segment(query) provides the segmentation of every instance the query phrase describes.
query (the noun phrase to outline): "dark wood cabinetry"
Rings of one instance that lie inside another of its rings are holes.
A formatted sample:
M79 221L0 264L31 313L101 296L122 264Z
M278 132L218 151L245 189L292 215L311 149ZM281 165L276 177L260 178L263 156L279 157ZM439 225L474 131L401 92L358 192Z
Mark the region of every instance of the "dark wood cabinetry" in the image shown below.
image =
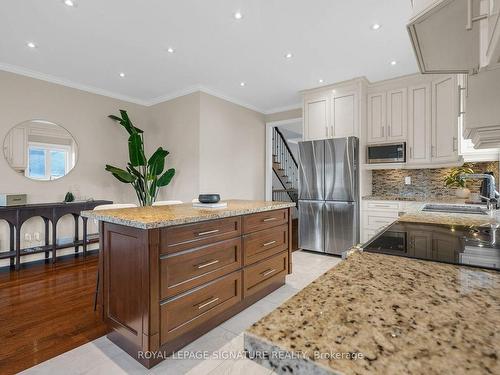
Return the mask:
M103 306L104 319L113 331L107 336L149 369L174 351L179 349L284 284L286 274L291 272L291 227L289 208L154 229L140 229L101 221L102 260L101 265L102 279L100 300Z

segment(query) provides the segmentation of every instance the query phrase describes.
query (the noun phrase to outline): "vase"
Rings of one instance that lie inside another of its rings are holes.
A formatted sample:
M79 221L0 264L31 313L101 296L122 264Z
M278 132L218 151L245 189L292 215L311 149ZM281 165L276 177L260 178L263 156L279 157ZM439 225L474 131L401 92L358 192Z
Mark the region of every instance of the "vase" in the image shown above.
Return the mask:
M468 198L470 194L470 190L467 188L457 188L455 192L456 197L459 198L466 199Z

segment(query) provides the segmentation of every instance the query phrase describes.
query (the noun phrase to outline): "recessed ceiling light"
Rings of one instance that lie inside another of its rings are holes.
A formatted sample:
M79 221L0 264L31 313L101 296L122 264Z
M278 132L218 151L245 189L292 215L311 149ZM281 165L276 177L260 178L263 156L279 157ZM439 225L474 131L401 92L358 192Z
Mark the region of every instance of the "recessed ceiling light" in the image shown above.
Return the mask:
M293 54L289 52L285 54L285 58L287 59L291 59L293 56Z
M28 47L33 49L37 47L37 45L33 42L27 42L27 44L26 44Z
M244 82L240 82L240 86L243 87L247 84Z
M172 47L169 47L167 50L167 52L172 53L176 52L175 51Z
M390 65L395 66L397 63L397 61L393 60L390 62Z
M237 20L239 20L243 18L243 16L241 12L238 11L234 13L234 18Z
M75 1L73 0L64 0L64 4L69 7L75 7L76 5Z
M120 74L119 72L119 76L122 78L126 77L125 76L125 73L121 72Z
M323 83L325 81L323 79L319 79L318 81L319 83Z
M381 27L381 25L376 23L372 25L371 28L372 30L376 30L375 31L380 29Z

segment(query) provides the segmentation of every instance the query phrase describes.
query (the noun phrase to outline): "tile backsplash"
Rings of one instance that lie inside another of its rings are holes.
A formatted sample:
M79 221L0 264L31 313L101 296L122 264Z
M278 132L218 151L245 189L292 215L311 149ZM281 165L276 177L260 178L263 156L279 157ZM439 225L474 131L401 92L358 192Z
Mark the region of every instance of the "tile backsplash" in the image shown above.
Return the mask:
M398 169L376 170L372 170L372 195L383 195L414 194L418 196L424 195L427 196L440 196L455 195L454 189L447 188L444 184L444 178L450 172L451 168L438 168L434 169ZM466 163L466 165L472 168L477 173L493 171L494 173L498 187L499 169L499 161L489 162ZM473 192L479 192L481 181L471 180L467 182L467 187ZM411 177L411 185L405 185L404 181L407 176Z

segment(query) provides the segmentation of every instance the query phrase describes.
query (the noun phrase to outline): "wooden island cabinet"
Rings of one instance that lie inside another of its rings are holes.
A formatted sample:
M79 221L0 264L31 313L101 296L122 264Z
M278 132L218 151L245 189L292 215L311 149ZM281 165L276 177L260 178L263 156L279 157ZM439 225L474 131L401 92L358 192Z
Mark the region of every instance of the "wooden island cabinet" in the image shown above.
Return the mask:
M291 227L290 208L295 204L284 202L243 201L228 201L228 207L223 209L199 209L187 204L182 205L85 212L85 216L100 220L101 249L99 301L102 306L103 318L111 330L107 337L149 369L181 348L284 284L286 274L291 273Z

